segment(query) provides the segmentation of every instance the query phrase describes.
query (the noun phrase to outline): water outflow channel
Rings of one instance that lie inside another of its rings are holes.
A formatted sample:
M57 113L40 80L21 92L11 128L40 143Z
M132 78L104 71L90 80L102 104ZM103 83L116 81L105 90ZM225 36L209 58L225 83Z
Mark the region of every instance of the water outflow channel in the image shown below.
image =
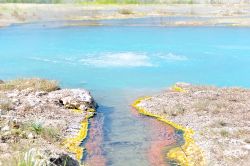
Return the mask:
M91 123L88 138L85 145L87 151L85 159L85 163L95 166L109 165L116 166L126 166L130 165L137 166L148 166L155 165L159 166L167 165L168 161L166 159L166 152L164 147L173 146L175 142L174 136L175 132L173 128L164 123L153 118L138 114L136 110L129 105L140 95L134 91L118 91L104 92L102 93L101 98L99 95L97 102L100 103L97 115L90 121Z

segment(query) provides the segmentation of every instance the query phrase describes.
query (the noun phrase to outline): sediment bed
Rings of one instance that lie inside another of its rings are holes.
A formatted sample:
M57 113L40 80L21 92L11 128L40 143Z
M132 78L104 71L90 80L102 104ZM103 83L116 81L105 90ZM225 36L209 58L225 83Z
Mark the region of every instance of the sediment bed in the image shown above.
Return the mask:
M36 79L22 79L4 82L0 82L0 165L15 165L24 163L29 165L28 162L27 157L45 165L79 165L84 151L84 147L80 147L81 142L86 138L88 130L88 119L93 116L94 117L96 105L92 97L89 92L83 89L60 89L55 81L44 80L35 78Z
M182 130L185 143L179 147L170 150L167 155L168 158L176 160L182 165L217 165L224 166L228 165L233 166L239 165L246 166L249 164L250 160L249 154L250 150L250 129L249 125L250 121L250 113L249 109L250 105L250 90L241 88L220 88L209 86L196 86L184 83L177 83L175 86L157 95L150 97L142 98L136 101L133 105L140 113L152 116L173 126L178 130Z

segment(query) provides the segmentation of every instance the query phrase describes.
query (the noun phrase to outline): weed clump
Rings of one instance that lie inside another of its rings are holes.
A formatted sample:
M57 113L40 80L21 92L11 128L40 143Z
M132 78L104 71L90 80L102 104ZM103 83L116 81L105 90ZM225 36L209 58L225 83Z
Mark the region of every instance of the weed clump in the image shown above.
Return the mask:
M61 131L57 128L49 126L44 126L40 123L36 123L32 122L30 127L31 129L31 131L35 132L35 134L39 135L37 136L41 136L44 139L50 142L60 142L61 140Z
M221 136L225 137L229 137L229 132L225 130L221 130L220 132Z
M0 84L0 91L5 91L17 89L18 90L30 89L33 91L42 91L49 92L54 91L60 89L60 88L57 81L52 80L48 80L39 78L35 78L25 79L21 78L23 79L19 79L3 82L5 83Z
M13 105L11 101L9 100L7 96L0 94L0 110L7 111L9 111L13 109Z
M122 9L117 12L124 15L128 15L133 14L133 11L128 9Z

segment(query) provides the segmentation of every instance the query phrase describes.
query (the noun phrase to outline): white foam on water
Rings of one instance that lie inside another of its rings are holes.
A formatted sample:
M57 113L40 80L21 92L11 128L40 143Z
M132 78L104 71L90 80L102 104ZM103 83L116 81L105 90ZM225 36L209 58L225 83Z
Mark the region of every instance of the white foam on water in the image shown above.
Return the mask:
M116 53L112 52L104 53L99 53L83 55L83 56L79 58L67 57L62 57L56 60L57 59L52 59L36 57L31 57L28 59L49 63L58 63L67 64L80 65L78 64L99 68L108 68L112 67L123 68L144 67L157 67L161 65L161 63L167 62L184 61L188 60L189 59L185 56L178 55L171 53L164 54L164 53L148 53L126 52L120 52Z
M107 53L93 56L81 59L80 62L85 65L88 65L96 67L153 67L155 66L151 61L149 56L145 54L141 53L126 52L124 53Z
M171 53L167 53L169 54L159 54L155 56L163 60L170 61L185 61L189 59L185 56L178 55Z

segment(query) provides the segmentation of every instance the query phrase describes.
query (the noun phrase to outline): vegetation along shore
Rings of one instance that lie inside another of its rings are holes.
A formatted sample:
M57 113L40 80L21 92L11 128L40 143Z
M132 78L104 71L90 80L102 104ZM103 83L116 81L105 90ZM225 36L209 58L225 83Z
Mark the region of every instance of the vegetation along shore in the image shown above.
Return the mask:
M154 117L176 128L177 132L183 133L184 143L179 147L172 149L166 154L169 159L177 160L182 165L225 165L236 166L240 165L245 166L249 165L250 161L250 130L249 126L250 118L250 113L249 109L250 103L250 90L241 88L219 88L211 86L197 86L185 83L177 83L175 86L159 94L149 97L141 98L134 102L133 106L142 114Z
M81 142L86 138L88 131L88 119L94 116L96 107L96 104L89 92L83 89L60 89L56 81L34 78L30 79L20 79L8 81L1 81L0 86L0 165L5 166L11 166L15 165L24 166L39 164L42 165L59 165L76 166L81 164L80 160L83 157L84 147L80 147Z
M36 22L41 23L50 21L64 21L64 26L98 26L106 24L100 20L126 19L145 18L151 17L154 20L154 18L165 17L170 18L157 23L151 20L151 24L146 24L143 26L250 26L250 3L223 3L209 3L195 4L191 3L183 4L179 3L173 4L137 4L99 4L89 3L67 4L36 4L6 3L0 4L0 27L3 27L20 23L31 23ZM138 26L135 22L132 26Z

